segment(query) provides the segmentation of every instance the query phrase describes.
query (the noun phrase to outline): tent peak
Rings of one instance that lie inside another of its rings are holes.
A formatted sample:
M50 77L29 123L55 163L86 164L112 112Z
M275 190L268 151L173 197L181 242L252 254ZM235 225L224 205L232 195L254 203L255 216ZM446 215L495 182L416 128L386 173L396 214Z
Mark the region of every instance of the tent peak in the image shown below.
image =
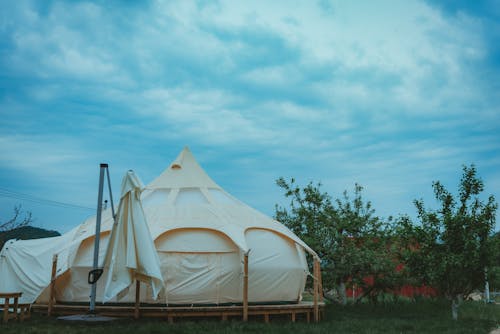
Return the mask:
M147 186L147 188L216 188L220 188L206 173L198 163L187 145L184 148L177 157L161 175Z
M188 155L190 155L194 160L194 156L192 156L192 154L188 146L185 146L184 148L178 156L171 165L170 167L173 171L174 170L182 169L182 165L185 157Z

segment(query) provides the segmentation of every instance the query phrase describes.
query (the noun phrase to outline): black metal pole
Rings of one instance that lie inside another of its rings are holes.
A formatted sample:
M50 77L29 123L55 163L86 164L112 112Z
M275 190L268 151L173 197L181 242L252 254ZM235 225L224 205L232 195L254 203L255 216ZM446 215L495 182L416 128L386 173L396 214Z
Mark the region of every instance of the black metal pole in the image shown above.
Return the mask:
M96 221L96 229L94 247L93 270L99 269L98 268L99 247L100 235L101 220L102 202L103 193L104 175L104 171L108 168L108 164L102 163L100 165L100 170L99 185L97 206ZM90 306L90 312L94 314L95 310L96 288L97 280L94 279L91 285Z
M109 168L106 168L107 179L108 183L108 187L110 199L111 204L112 216L114 220L115 218L115 213L113 199L111 185L109 170Z

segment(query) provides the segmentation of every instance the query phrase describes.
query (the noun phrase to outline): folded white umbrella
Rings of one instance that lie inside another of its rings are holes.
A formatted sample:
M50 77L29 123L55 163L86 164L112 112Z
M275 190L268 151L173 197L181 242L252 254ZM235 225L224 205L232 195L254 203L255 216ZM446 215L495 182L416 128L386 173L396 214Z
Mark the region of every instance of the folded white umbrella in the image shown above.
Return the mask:
M111 234L104 262L104 267L108 272L104 293L103 302L109 301L117 295L119 300L121 295L125 294L136 278L150 285L152 289L152 297L156 299L164 285L160 267L160 261L145 218L140 198L141 192L144 187L142 183L133 171L128 171L122 180L120 201L115 222Z

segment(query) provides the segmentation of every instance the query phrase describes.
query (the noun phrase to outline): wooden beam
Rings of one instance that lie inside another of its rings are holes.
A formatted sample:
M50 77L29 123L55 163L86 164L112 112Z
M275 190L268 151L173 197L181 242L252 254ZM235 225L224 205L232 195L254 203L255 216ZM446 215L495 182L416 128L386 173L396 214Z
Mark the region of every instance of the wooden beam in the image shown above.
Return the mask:
M149 305L147 306L140 304L140 318L159 318L168 319L169 323L173 322L175 318L194 317L216 317L224 319L231 317L237 317L242 315L243 305L215 306L167 306L159 304L155 306ZM257 305L248 305L248 316L263 317L265 322L266 317L270 320L272 315L289 315L297 321L297 315L301 314L305 315L307 321L310 322L314 314L314 304L312 302L300 302L299 304ZM135 315L135 304L131 304L110 306L101 304L96 306L96 310L99 314L104 316L133 318ZM88 309L88 304L82 303L79 305L70 305L58 304L53 307L53 314L61 315L80 314L85 313ZM33 304L34 311L46 312L47 304ZM319 303L319 309L321 313L325 303Z
M52 266L51 277L50 286L49 301L47 311L48 316L51 316L52 314L53 307L55 303L55 283L56 279L57 267L58 256L59 255L55 254L53 255Z
M136 279L136 284L135 299L134 319L139 319L140 315L140 280Z
M248 321L248 251L244 256L244 265L243 286L243 320L244 322Z
M314 312L314 321L317 322L319 321L319 310L318 303L319 277L318 273L319 269L319 263L318 259L314 258L313 271L313 292Z
M4 297L3 314L3 319L2 323L7 323L9 319L9 315L10 301L10 296L5 296L7 297Z
M322 280L321 267L319 261L318 262L318 286L319 300L320 302L324 302L323 291Z

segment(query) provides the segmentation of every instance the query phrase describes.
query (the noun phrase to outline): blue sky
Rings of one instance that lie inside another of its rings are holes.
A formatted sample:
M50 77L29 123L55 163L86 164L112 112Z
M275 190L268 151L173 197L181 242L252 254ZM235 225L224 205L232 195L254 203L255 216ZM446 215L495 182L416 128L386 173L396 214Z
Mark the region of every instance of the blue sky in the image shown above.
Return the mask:
M122 178L127 169L134 169L145 184L151 182L187 144L209 175L231 194L264 213L273 215L275 205L288 203L274 181L279 177L294 178L302 185L322 181L323 189L336 198L346 189L352 191L355 181L364 187L364 194L381 217L403 214L416 215L412 200L422 197L429 207L435 207L431 185L437 179L455 192L463 164L475 164L486 185L485 193L500 198L500 3L496 1L321 1L1 1L0 9L0 191L0 221L11 216L13 206L19 203L34 214L36 225L65 232L95 213L99 163L109 162L115 198ZM18 199L26 196L79 205L90 209L62 207Z

